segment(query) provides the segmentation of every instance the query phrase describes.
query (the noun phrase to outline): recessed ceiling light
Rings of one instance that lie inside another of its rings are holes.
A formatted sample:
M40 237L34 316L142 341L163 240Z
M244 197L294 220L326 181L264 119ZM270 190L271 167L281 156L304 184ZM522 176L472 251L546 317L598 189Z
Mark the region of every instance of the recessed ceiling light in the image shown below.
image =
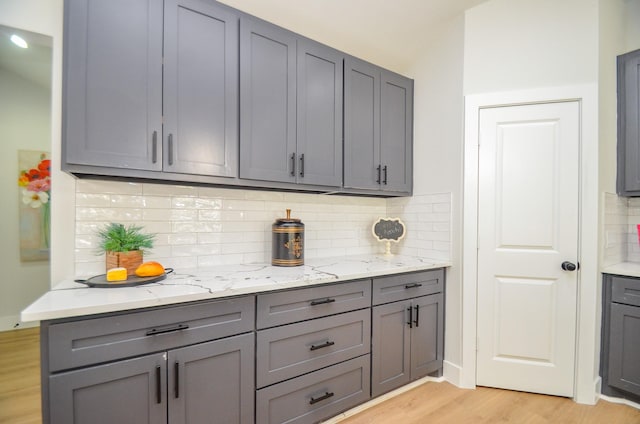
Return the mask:
M10 38L10 39L13 43L19 47L24 48L28 48L28 43L21 37L15 34L13 34Z

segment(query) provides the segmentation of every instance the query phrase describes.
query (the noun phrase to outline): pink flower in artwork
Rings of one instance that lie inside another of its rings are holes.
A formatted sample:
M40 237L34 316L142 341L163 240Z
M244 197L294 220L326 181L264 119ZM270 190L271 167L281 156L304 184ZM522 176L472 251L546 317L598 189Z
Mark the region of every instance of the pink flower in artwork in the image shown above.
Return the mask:
M51 189L51 184L50 179L46 178L47 179L41 179L30 181L27 186L26 189L32 192L47 192Z

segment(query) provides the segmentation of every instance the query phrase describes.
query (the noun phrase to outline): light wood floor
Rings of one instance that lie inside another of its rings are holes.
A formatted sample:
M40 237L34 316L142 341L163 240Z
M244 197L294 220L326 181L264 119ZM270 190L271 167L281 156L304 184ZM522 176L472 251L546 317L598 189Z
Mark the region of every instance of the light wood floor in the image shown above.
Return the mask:
M4 332L0 332L0 423L13 424L28 424L41 423L40 370L39 327Z
M341 424L423 424L427 423L462 424L500 423L537 424L551 423L556 424L640 424L640 410L627 406L601 401L595 406L581 405L569 399L480 387L475 390L463 390L446 383L428 383L342 421ZM39 330L35 328L4 332L0 332L0 424L26 424L41 423L39 353Z

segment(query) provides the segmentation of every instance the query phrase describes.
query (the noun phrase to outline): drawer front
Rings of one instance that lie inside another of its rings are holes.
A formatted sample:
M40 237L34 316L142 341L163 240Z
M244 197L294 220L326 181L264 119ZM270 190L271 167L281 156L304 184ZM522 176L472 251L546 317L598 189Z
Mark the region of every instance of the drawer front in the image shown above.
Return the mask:
M444 269L438 269L434 270L404 274L373 279L373 304L375 305L397 301L442 292L444 289Z
M635 306L640 306L640 279L632 278L628 278L616 276L612 276L612 301L615 302Z
M111 360L145 354L215 339L253 330L254 324L254 296L247 296L241 298L204 302L187 305L162 308L146 311L127 313L92 319L53 324L48 327L49 353L49 363L51 372L110 361Z
M333 284L303 289L299 289L269 294L258 295L257 304L256 320L258 329L266 328L330 315L369 307L371 303L371 281L367 279L339 284Z
M370 368L369 354L306 375L256 391L256 423L260 424L269 423L273 424L286 422L290 424L315 423L331 417L366 401L370 398Z
M365 354L370 352L370 309L366 309L352 312L284 326L258 331L257 336L256 354L257 386L262 387Z

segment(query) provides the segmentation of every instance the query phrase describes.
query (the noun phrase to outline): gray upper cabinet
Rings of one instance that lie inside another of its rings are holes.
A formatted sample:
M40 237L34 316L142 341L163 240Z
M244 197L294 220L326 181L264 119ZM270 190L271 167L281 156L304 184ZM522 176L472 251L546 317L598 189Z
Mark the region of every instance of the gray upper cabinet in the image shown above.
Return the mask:
M214 4L196 0L165 0L164 27L164 129L163 134L164 170L172 172L235 177L237 172L238 120L238 16L233 13Z
M618 126L617 191L619 195L634 196L640 196L640 82L640 49L617 57L618 75Z
M317 43L302 38L286 30L262 21L244 16L241 20L240 43L241 100L240 169L241 178L278 182L319 185L339 187L342 183L342 87L343 55L339 52Z
M64 165L86 165L147 171L159 171L229 177L237 176L238 112L238 16L216 3L193 0L169 0L162 2L151 0L124 1L68 0L66 4L65 36L64 121Z
M381 182L381 190L411 193L412 185L412 175L413 117L413 81L388 71L382 70L381 75L381 82L380 105L381 109L380 132Z
M240 141L240 177L244 178L280 182L295 182L296 117L296 36L291 32L259 20L243 16L240 23L240 112L241 118Z
M159 144L162 133L162 3L154 0L117 0L111 1L87 0L68 0L65 4L65 57L63 123L63 139L64 159L67 163L160 171L162 166Z
M299 183L338 187L342 185L342 132L343 68L344 54L323 45L304 39L298 39L297 48L298 65L297 70L297 157L298 162L297 179Z
M354 58L346 58L345 63L345 91L344 188L377 190L410 194L412 189L413 95L413 81L409 79Z
M345 107L344 170L344 186L348 188L365 189L380 189L380 121L380 70L376 66L348 57L345 61L345 96L344 103Z
M243 187L381 196L403 196L412 194L413 81L292 32L212 0L65 0L63 92L62 169L77 176L100 176Z

